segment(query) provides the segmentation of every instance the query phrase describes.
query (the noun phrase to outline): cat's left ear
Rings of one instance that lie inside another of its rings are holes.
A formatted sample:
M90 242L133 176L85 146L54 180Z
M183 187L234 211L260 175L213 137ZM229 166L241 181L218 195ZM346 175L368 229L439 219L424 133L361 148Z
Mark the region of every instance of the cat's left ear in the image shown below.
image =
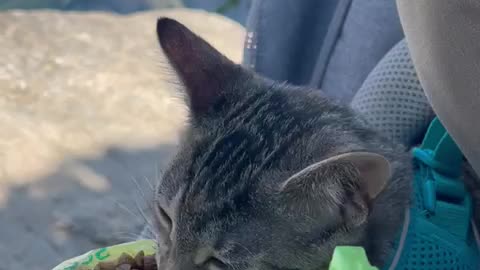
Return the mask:
M194 117L199 117L206 114L211 108L216 101L222 97L240 75L244 74L244 70L219 52L203 39L195 34L182 24L172 19L166 18L162 18L157 21L157 27L156 29L159 42L164 52L170 63L184 84L186 89L190 110Z
M368 214L369 210L370 201L374 200L384 188L389 180L391 175L390 165L386 158L378 154L366 152L352 152L334 156L310 165L296 173L283 182L280 187L281 192L288 201L288 203L294 205L299 209L305 209L311 211L322 211L322 209L339 209L351 223L360 224L364 222Z

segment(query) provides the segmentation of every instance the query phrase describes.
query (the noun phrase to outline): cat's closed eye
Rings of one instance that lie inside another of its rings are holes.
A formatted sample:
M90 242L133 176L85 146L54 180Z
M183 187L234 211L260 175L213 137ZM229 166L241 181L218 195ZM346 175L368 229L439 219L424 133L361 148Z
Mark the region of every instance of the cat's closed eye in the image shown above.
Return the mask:
M213 251L209 248L204 247L197 250L193 261L195 265L200 267L205 270L222 270L226 269L228 264L226 262L223 258L220 258L215 255Z
M223 270L227 268L227 264L225 263L221 260L215 257L210 257L205 261L204 265L206 270Z
M172 229L173 223L172 219L171 218L166 211L162 207L157 205L155 208L155 219L159 229L167 231L167 233L170 233Z

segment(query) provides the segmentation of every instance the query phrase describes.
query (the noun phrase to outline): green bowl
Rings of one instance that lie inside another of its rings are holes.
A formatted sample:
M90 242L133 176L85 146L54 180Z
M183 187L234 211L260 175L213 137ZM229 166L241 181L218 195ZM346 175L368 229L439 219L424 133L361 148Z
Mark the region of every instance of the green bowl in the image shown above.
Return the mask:
M133 257L140 252L143 251L145 256L149 256L155 254L156 250L156 245L154 241L150 240L141 240L132 242L106 247L90 251L84 254L68 260L53 268L53 270L75 270L81 268L87 270L93 270L98 263L105 262L116 261L121 255L125 253ZM330 265L328 270L379 270L375 267L371 266L368 260L364 249L360 247L344 246L339 246L334 251Z
M63 262L54 268L52 270L75 270L81 268L87 270L93 270L98 263L103 262L113 262L119 259L120 256L125 253L133 257L140 252L143 251L145 256L149 256L155 254L156 250L156 243L151 240L140 240L132 242L106 247L90 251L82 255L73 258Z

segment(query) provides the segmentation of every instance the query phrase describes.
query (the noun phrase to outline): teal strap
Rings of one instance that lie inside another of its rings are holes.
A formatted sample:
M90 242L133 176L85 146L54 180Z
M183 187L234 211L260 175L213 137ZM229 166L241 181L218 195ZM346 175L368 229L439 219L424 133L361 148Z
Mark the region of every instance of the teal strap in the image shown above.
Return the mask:
M423 162L429 167L443 174L453 177L459 177L462 173L462 168L463 154L457 146L446 130L438 119L439 118L434 118L429 127L420 148L413 149L415 157Z
M470 220L472 216L472 200L461 179L462 171L463 156L460 150L436 117L431 124L420 147L413 150L413 154L419 166L417 173L417 179L421 179L416 183L423 198L423 207L426 211L425 215L428 220L433 223L464 239L467 239L470 231Z

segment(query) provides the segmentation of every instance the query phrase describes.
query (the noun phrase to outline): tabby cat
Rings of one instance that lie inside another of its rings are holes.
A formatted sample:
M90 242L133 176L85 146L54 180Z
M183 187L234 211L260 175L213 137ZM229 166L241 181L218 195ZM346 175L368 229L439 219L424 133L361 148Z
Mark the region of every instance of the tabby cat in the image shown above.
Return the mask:
M190 110L189 125L182 138L178 153L158 185L155 198L155 232L159 246L158 259L160 270L207 269L247 269L290 270L327 269L334 247L338 245L362 245L374 265L382 265L392 251L392 243L400 230L409 201L412 175L411 158L406 149L383 138L347 107L331 102L317 90L301 88L268 80L230 61L205 41L174 20L163 18L157 22L157 33L160 44L170 63L184 84L186 101Z

